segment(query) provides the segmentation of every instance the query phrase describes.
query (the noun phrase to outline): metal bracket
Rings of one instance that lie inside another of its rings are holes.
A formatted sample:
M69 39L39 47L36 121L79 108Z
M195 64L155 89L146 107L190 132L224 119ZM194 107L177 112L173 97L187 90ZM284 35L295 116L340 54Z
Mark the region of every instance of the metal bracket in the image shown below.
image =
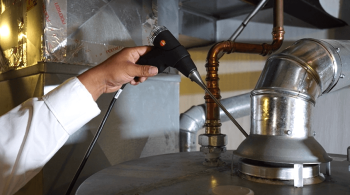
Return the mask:
M326 165L326 175L329 176L331 175L331 162L327 162Z
M294 187L300 188L298 187L303 187L303 164L294 164Z

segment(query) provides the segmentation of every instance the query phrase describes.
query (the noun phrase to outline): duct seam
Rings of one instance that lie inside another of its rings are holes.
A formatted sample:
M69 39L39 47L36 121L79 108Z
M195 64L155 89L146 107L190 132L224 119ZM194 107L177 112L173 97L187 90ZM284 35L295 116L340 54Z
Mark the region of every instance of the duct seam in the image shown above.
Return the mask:
M283 90L283 88L260 88L259 90L255 90L251 92L252 97L253 96L260 95L272 94L271 95L283 97L286 96L303 99L304 101L311 102L314 106L315 104L315 99L312 97L306 94L300 92L288 90Z
M306 62L299 58L295 56L285 54L281 53L281 54L274 55L270 57L267 61L267 63L275 58L282 59L290 60L291 61L296 62L296 64L300 66L306 70L310 76L312 76L319 86L321 91L322 87L322 85L321 80L317 72Z

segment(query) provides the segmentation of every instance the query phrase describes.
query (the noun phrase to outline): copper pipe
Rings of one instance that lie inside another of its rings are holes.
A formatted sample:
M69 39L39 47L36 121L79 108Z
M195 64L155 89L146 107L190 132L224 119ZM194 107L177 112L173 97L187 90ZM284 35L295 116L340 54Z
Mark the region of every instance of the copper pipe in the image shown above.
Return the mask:
M227 53L227 54L235 52L238 53L250 53L259 54L263 56L269 55L277 50L281 47L284 38L283 19L283 0L275 0L274 11L274 25L272 33L273 38L273 42L270 44L262 43L264 44L237 43L238 42L226 41L220 42L216 44L209 50L207 58L206 68L207 72L206 79L208 88L213 94L217 99L221 99L219 84L218 68L219 66L219 59L222 55L222 53ZM204 98L206 103L206 115L205 134L221 134L220 110L218 106L211 98L207 93Z

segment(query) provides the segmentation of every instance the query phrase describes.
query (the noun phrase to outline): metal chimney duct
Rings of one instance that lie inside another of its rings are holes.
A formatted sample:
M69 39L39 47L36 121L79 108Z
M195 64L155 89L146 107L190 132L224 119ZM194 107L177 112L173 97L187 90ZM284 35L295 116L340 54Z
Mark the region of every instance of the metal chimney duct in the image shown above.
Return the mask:
M350 49L350 41L323 40L309 39L302 39L297 42L280 53L272 56L268 59L257 84L251 95L251 127L250 134L247 139L243 141L234 154L248 160L249 162L243 160L240 172L250 176L252 172L244 170L248 166L263 167L258 164L272 163L274 167L278 164L304 165L304 172L307 167L306 163L311 165L330 162L332 160L328 155L323 148L314 138L311 128L310 118L312 110L318 97L325 93L350 85L349 75ZM253 164L250 160L254 160Z

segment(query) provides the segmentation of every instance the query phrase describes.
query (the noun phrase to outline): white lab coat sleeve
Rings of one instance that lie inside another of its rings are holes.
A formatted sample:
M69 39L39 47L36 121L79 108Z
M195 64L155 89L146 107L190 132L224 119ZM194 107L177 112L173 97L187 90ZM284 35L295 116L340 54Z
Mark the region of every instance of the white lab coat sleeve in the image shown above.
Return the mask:
M32 98L13 109L4 115L0 117L0 193L3 195L10 195L16 192L35 176L57 151L61 148L68 138L68 137L101 112L91 95L80 81L75 77L67 81L46 95L41 98Z

